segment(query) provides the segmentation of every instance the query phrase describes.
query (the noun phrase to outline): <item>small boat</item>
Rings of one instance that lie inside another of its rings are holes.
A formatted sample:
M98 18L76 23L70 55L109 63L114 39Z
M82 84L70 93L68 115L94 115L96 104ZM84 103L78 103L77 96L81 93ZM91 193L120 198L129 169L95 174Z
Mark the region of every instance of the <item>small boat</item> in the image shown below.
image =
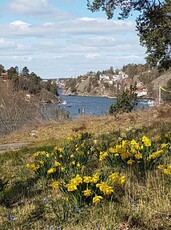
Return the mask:
M147 104L148 104L149 107L155 106L155 100L148 100Z
M65 99L62 103L64 105L68 104L67 103Z

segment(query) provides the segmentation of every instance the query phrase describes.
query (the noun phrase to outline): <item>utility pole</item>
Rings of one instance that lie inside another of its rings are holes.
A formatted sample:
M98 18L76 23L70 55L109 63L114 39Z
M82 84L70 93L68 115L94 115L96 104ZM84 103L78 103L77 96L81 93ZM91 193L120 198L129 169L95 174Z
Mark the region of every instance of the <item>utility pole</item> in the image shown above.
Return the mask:
M158 98L159 96L158 101L159 106L161 103L161 88L159 84L158 94Z

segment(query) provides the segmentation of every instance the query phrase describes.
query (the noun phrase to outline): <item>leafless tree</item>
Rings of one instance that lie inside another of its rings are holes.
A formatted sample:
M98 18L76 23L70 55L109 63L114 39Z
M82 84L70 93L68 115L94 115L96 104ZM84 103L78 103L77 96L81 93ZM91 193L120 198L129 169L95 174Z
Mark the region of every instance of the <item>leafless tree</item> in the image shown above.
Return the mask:
M31 96L26 96L27 93L24 91L15 91L12 86L10 82L6 81L0 80L0 135L8 134L9 133L19 128L28 123L40 118L40 109L39 100L35 98L37 97Z

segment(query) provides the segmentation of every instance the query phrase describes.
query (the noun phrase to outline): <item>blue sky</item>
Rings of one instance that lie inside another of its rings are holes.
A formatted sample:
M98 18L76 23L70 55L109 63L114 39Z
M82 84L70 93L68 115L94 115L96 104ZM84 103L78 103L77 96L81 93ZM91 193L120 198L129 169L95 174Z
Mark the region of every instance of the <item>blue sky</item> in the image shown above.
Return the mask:
M12 66L18 66L20 70L25 66L29 67L30 72L34 72L43 78L72 77L87 73L89 71L95 71L108 69L112 66L116 68L120 68L124 65L131 63L144 63L145 49L139 45L139 39L135 30L135 16L123 21L119 20L115 16L113 20L107 20L105 14L101 12L95 13L91 13L87 8L87 0L1 0L0 25L0 63L7 69Z

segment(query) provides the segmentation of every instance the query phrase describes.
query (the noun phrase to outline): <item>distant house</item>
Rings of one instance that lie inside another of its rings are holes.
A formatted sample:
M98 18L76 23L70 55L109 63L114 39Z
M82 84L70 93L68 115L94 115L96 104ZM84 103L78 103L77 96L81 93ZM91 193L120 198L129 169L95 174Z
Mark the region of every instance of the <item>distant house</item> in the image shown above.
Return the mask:
M139 88L139 90L138 88L136 92L138 97L141 97L147 95L147 93L148 93L146 88Z
M110 79L110 77L108 75L100 74L100 81L103 80L105 81Z
M5 73L1 73L0 77L5 80L8 79L8 73L6 71Z

